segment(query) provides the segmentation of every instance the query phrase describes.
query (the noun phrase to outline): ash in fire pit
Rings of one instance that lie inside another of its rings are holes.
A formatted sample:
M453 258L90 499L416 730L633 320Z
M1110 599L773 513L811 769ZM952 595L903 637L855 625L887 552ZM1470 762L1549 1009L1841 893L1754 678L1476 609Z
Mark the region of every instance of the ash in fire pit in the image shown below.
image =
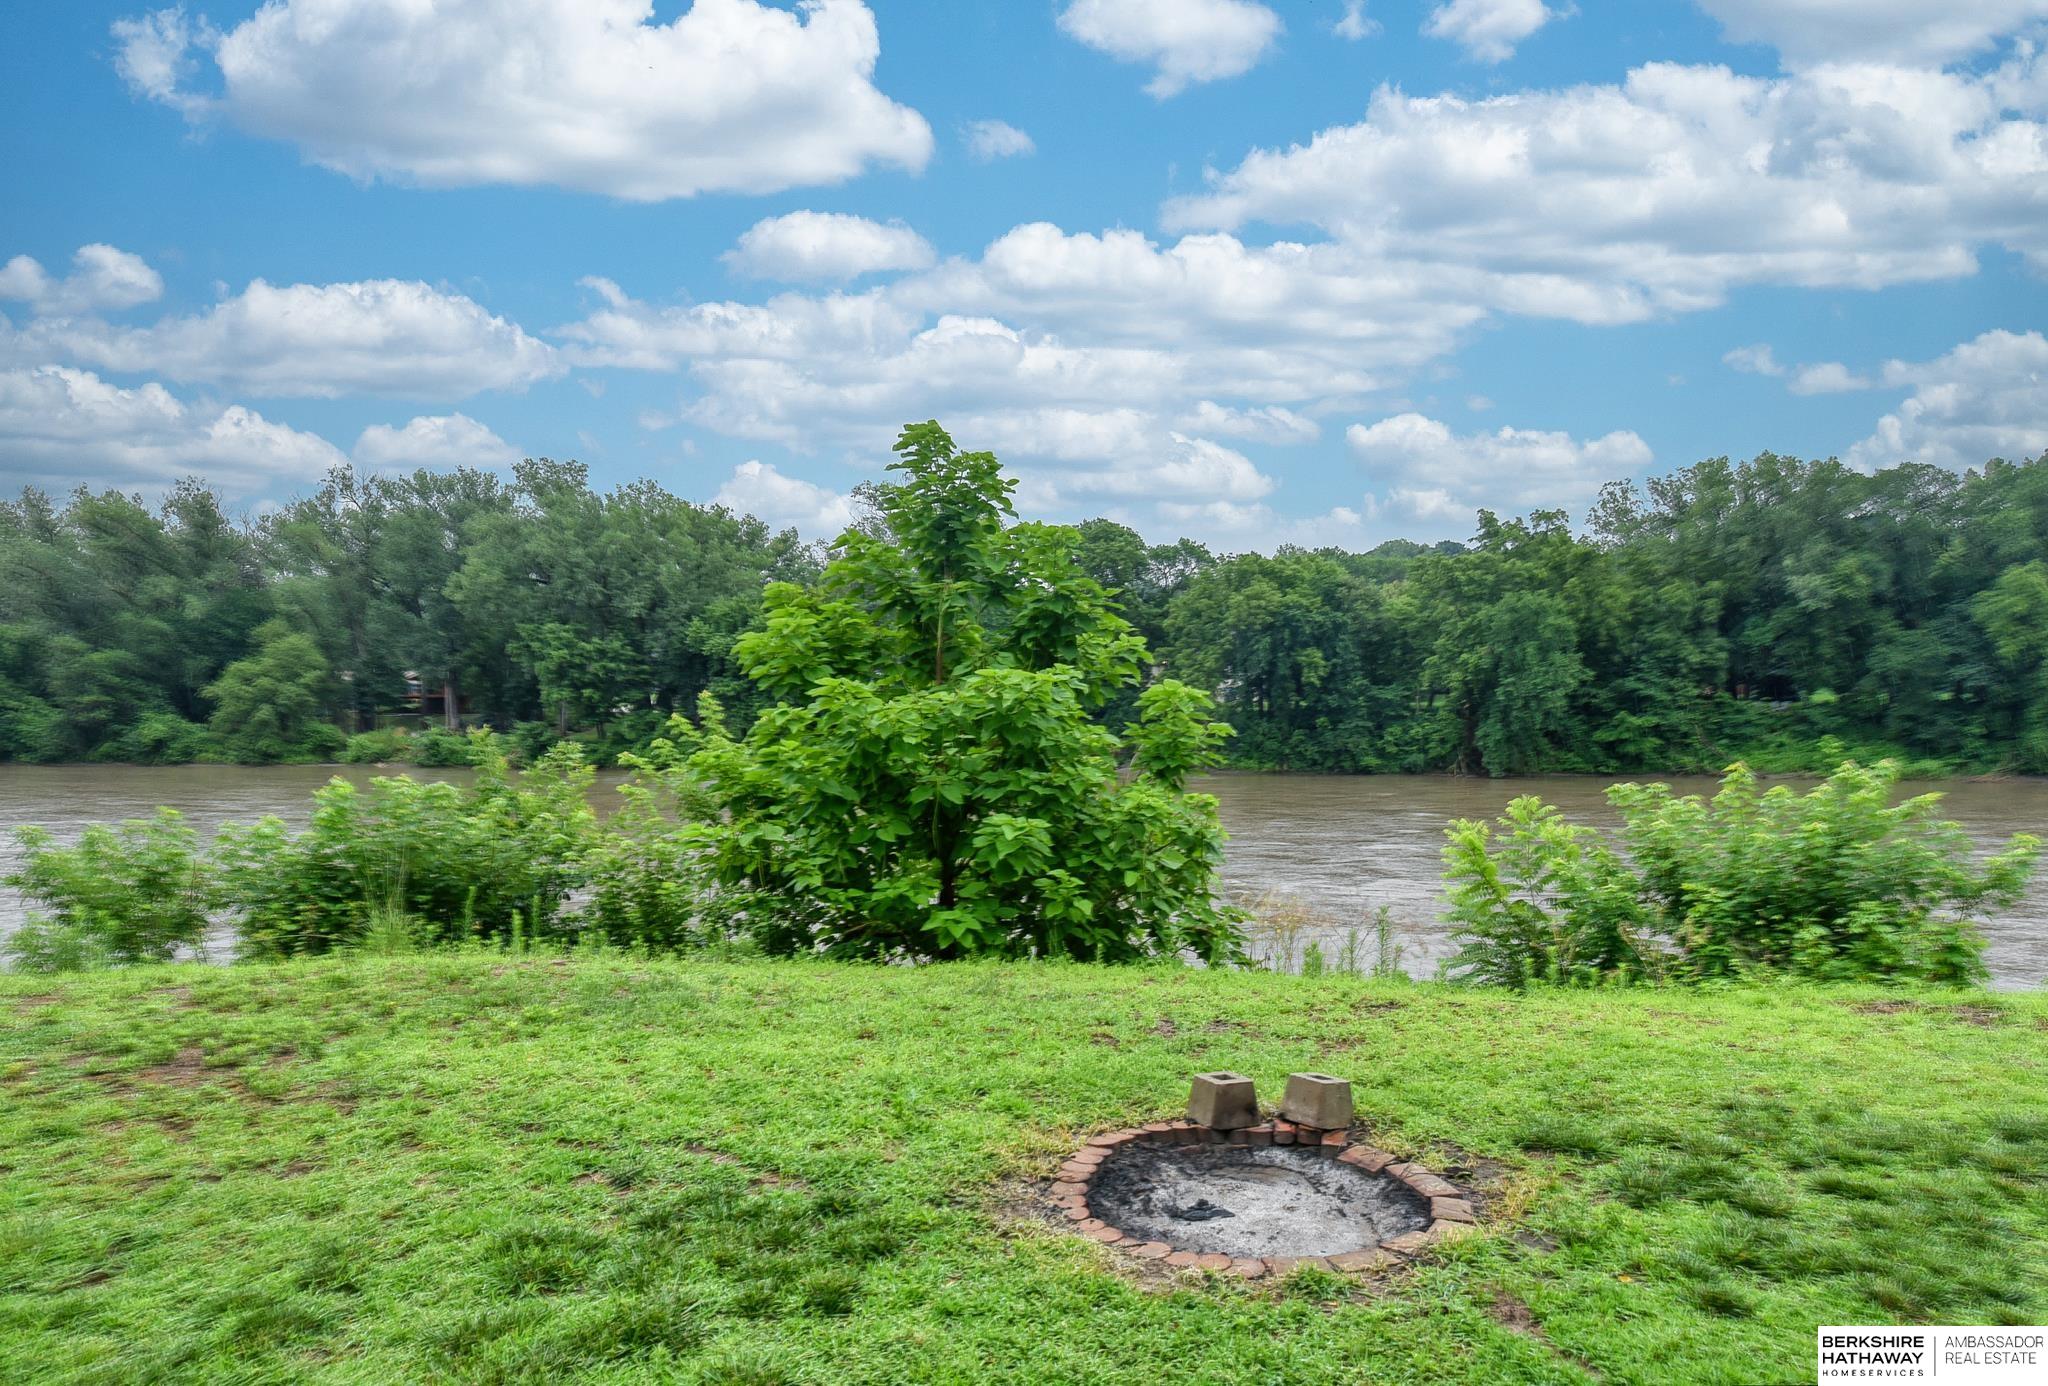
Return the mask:
M1197 1253L1214 1253L1237 1258L1313 1258L1357 1251L1431 1226L1429 1203L1397 1179L1325 1157L1308 1148L1209 1144L1198 1147L1128 1144L1103 1161L1095 1173L1087 1200L1094 1216L1134 1237Z

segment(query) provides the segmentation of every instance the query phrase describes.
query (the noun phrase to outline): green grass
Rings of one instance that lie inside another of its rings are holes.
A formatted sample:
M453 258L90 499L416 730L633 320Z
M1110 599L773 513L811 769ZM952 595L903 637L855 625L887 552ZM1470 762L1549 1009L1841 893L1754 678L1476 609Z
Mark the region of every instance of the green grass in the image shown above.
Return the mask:
M1817 1323L2048 1322L2048 998L1849 990L1504 994L1362 980L1022 965L906 969L432 953L258 967L161 967L87 976L0 979L0 1380L10 1381L1370 1382L1810 1381ZM1279 1285L1137 1279L1114 1255L1032 1216L1026 1191L1088 1132L1176 1113L1189 1073L1222 1065L1253 1073L1270 1099L1295 1068L1347 1074L1381 1143L1492 1183L1492 1230L1379 1283L1308 1274Z

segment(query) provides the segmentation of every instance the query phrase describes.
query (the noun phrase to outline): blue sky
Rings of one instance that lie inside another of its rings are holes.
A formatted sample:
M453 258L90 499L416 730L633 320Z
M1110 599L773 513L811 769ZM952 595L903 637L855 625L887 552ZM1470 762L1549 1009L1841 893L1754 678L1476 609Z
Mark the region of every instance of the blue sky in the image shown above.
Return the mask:
M846 0L799 6L740 0L272 0L162 9L112 2L29 7L0 60L0 487L106 485L148 493L197 473L247 507L307 490L327 467L504 466L521 454L582 458L600 484L641 478L828 535L904 420L937 414L966 445L994 447L1023 479L1021 509L1051 519L1110 513L1158 539L1186 532L1228 549L1469 534L1475 509L1585 508L1601 481L1762 451L1962 467L2048 449L2048 62L2048 0L1756 0L1566 5L1537 0L1049 0L997 6Z

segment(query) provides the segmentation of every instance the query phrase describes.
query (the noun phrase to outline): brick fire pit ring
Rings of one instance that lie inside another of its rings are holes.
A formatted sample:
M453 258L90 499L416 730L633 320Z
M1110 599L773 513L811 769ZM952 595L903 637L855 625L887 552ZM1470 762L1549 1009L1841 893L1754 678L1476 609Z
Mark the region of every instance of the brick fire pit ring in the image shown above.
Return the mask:
M1397 1266L1439 1244L1476 1231L1474 1207L1456 1185L1423 1167L1351 1140L1348 1131L1315 1131L1277 1120L1228 1132L1186 1121L1164 1122L1094 1137L1062 1166L1052 1189L1053 1202L1078 1231L1133 1258L1254 1279L1307 1267L1361 1274Z

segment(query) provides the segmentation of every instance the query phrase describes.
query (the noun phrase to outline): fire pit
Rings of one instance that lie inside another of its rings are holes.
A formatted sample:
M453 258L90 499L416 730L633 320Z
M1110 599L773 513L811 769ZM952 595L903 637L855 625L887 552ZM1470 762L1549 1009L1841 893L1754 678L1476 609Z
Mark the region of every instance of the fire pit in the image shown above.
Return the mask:
M1214 1126L1197 1121L1165 1122L1095 1137L1063 1165L1053 1190L1053 1200L1082 1233L1137 1258L1255 1278L1310 1266L1343 1272L1365 1272L1397 1265L1444 1241L1476 1231L1474 1207L1458 1187L1423 1167L1351 1140L1349 1134L1278 1119L1257 1124ZM1235 1074L1198 1077L1192 1110L1228 1124L1253 1118L1248 1081ZM1342 1111L1349 1116L1348 1084L1311 1074L1318 1083L1342 1085ZM1218 1105L1205 1087L1223 1087L1232 1101Z

